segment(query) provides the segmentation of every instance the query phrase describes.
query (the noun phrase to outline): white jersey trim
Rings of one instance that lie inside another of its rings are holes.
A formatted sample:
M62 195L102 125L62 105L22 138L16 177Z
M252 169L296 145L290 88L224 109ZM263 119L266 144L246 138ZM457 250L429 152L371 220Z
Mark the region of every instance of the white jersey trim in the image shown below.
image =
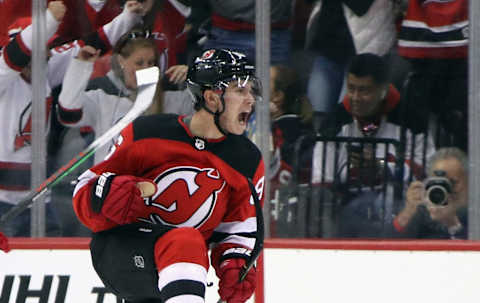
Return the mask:
M174 281L181 280L193 280L202 283L206 286L207 272L205 268L199 264L183 262L178 262L180 263L175 263L168 266L159 271L158 275L159 277L158 283L158 287L160 291L168 284Z
M229 222L227 223L223 222L219 224L215 231L220 232L232 234L237 233L243 233L256 232L257 228L256 218L255 217L251 217L242 222L241 221Z
M246 247L250 249L253 249L255 243L255 239L251 238L244 237L235 235L232 235L227 237L222 241L219 243L225 243L238 244L242 246Z
M426 22L417 21L405 20L402 22L402 26L405 27L415 28L422 29L427 29L433 32L437 33L441 33L458 30L468 26L469 22L470 21L464 21L448 25L433 27L435 26L430 26L425 23Z
M468 46L468 41L469 40L465 39L464 40L452 41L442 41L434 43L430 42L415 42L404 40L400 40L398 41L398 45L402 47L413 47L434 48L440 48L451 47Z
M85 172L81 174L78 178L78 182L74 190L73 196L75 196L78 191L79 190L84 186L92 179L98 176L90 170L86 170Z

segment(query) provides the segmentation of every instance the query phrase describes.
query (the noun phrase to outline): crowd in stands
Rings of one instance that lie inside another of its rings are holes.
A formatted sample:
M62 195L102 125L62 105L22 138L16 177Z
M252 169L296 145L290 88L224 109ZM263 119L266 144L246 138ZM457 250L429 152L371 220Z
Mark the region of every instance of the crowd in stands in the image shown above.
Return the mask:
M270 74L271 160L269 164L270 190L269 212L272 237L419 238L466 238L468 119L467 77L468 23L468 1L380 0L271 0L271 65ZM48 128L48 174L52 173L113 125L133 106L137 93L135 71L157 65L162 73L153 104L146 114L165 113L187 115L193 112L192 97L185 84L188 66L192 59L204 50L214 48L228 48L244 53L251 62L255 63L255 1L179 0L48 0L45 26L48 42L47 98ZM0 215L10 209L30 191L31 139L31 63L32 49L31 0L5 0L0 2L0 103L4 143L0 149ZM71 197L76 177L82 172L81 168L53 189L47 200L46 236L85 236L89 233L81 227L71 209ZM10 223L3 232L8 236L30 236L30 215L27 210ZM439 204L429 199L427 181L434 177L443 177L447 185L446 201ZM107 158L111 146L105 146L81 167L86 167Z

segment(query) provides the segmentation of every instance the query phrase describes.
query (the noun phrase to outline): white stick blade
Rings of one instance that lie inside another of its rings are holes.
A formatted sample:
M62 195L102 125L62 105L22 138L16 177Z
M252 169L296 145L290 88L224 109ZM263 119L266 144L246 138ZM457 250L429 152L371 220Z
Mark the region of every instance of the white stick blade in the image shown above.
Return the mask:
M158 82L160 73L158 67L154 66L149 68L143 69L136 71L136 75L137 85L139 87L145 85L152 84Z

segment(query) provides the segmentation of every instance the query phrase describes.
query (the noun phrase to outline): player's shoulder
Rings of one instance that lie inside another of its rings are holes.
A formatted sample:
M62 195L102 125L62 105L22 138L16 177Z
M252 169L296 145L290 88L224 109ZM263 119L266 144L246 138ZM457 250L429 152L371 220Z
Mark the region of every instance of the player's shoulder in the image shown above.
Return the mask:
M141 139L152 138L160 138L173 137L177 134L182 134L180 125L178 121L179 116L175 114L156 114L154 115L150 115L142 116L133 121L132 125L134 134L134 140L136 141Z
M258 147L247 137L243 135L234 135L230 134L228 139L230 144L242 151L249 154L249 156L254 155L262 156L261 155L261 153Z
M232 167L243 175L249 178L253 178L262 159L262 154L256 145L248 138L242 135L229 135L225 143L226 148L220 148L214 152Z

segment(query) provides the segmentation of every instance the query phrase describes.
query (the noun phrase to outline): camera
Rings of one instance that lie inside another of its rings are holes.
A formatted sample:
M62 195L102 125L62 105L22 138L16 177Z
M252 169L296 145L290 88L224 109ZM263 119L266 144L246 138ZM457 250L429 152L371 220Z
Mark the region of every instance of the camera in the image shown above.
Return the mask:
M434 204L439 205L447 205L448 196L452 191L452 185L450 181L446 176L446 172L442 170L434 170L434 176L427 178L425 181L426 196L428 200Z

